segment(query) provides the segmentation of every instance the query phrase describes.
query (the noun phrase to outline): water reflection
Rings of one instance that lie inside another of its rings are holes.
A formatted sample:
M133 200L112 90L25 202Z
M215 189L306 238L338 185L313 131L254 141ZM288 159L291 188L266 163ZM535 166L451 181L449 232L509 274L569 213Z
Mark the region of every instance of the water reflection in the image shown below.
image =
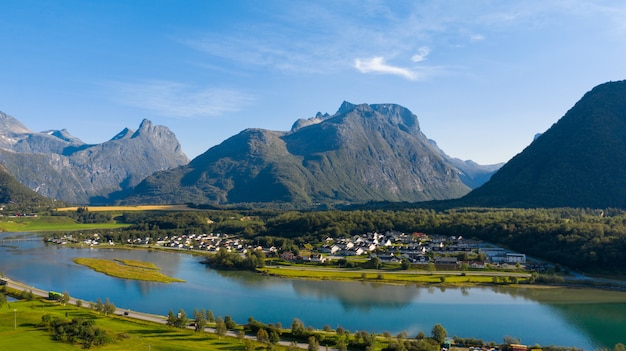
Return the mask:
M403 308L410 304L419 294L419 289L409 285L401 286L386 285L373 282L354 282L320 281L293 280L292 285L295 292L302 297L311 296L317 299L337 299L346 312L355 309L363 311L368 311L379 308L388 309L396 309Z

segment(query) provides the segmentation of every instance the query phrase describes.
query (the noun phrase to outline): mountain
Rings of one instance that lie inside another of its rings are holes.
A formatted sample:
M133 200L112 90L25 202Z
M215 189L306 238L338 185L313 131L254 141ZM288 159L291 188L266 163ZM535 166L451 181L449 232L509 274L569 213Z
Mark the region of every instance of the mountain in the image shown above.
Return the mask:
M531 144L508 162L493 175L489 181L460 200L466 205L520 207L555 207L626 208L626 81L603 83L585 94L562 118L543 134L537 135Z
M185 202L219 204L251 202L288 202L296 205L303 204L381 201L421 201L435 199L457 198L471 190L460 178L461 171L437 148L432 146L420 129L417 117L404 107L392 104L358 105L344 102L334 115L318 113L314 118L298 120L289 132L282 132L259 129L247 129L208 150L184 166L152 175L138 185L130 196L122 201L128 203L180 203ZM480 177L478 165L470 177ZM485 168L482 173L492 172Z
M15 207L23 209L40 207L43 206L53 206L54 201L44 197L29 189L16 180L3 165L0 165L0 204L9 204Z
M72 135L65 129L42 132L32 132L13 117L0 112L0 161L17 180L31 189L44 196L76 204L95 204L108 201L108 197L127 190L152 173L186 164L188 160L174 134L167 127L154 125L148 120L143 120L136 132L126 128L110 140L100 144L87 144Z

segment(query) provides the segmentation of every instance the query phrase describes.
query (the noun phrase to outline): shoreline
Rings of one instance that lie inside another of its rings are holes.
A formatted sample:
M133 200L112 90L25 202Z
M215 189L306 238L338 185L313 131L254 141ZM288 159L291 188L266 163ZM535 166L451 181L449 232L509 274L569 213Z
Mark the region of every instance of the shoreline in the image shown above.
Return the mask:
M433 271L409 270L405 271L395 270L351 269L347 271L340 268L310 267L283 265L273 265L251 271L257 274L284 279L290 279L348 281L358 281L394 285L417 285L427 287L489 287L550 288L593 289L626 292L626 282L614 279L585 276L581 274L571 276L571 277L560 275L565 281L561 283L537 283L507 282L495 283L491 280L495 277L505 277L530 278L532 273L513 271L491 271L487 272L477 271ZM153 246L143 246L120 244L107 246L103 245L91 246L80 244L68 244L62 246L84 249L96 249L151 250L187 254L193 256L206 256L212 254L204 251ZM398 275L430 276L440 281L426 281L395 279L386 279L385 276L395 276ZM308 271L326 272L332 274L321 277L309 274L295 275L276 274L277 270ZM465 282L455 281L448 281L447 277L462 277L471 280ZM346 273L358 274L358 276L341 277ZM482 281L471 281L472 277L483 278ZM365 280L360 275L364 273L368 275ZM446 277L446 281L440 282L442 276ZM384 279L378 279L377 275L382 275ZM271 268L273 272L267 272Z

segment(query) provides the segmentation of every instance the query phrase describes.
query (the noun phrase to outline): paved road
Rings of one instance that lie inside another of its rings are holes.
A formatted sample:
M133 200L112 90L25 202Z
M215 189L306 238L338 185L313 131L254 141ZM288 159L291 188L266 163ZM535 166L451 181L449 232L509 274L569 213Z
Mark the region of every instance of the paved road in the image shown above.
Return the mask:
M162 324L166 324L167 320L166 316L157 315L151 314L119 308L116 308L115 315L122 316L128 318L152 322ZM13 289L31 291L34 295L46 298L49 296L49 291L42 290L7 278L1 278L7 282L7 286ZM75 305L78 300L82 301L82 306L86 307L90 306L91 302L70 297L69 304ZM233 331L227 331L226 336L235 338L238 337L237 333ZM298 347L301 349L308 349L308 343L297 343ZM282 340L277 344L285 346L289 346L292 342L288 341ZM215 329L206 327L203 331L210 333L216 333ZM252 340L256 340L256 335L245 335L244 338ZM189 326L186 328L193 330L194 326ZM336 349L329 348L328 350L335 351L339 351Z

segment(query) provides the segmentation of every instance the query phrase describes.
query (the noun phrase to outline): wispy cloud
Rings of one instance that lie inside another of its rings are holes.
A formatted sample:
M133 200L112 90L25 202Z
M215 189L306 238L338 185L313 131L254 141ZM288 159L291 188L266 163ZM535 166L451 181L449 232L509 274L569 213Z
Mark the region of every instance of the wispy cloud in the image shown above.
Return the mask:
M411 58L412 61L418 63L416 62L421 62L426 60L428 55L430 54L430 48L428 47L421 47L418 49L418 53L414 54Z
M417 73L409 69L390 65L386 63L384 57L375 57L368 59L361 59L357 58L355 61L354 67L358 70L363 73L376 73L396 75L403 77L410 80L415 80L419 77Z
M498 39L490 33L502 33L512 28L541 28L551 24L553 15L574 10L568 9L567 0L554 3L503 2L477 6L472 2L458 2L453 7L437 1L416 3L412 1L382 2L375 1L334 1L300 2L287 1L246 7L245 21L234 21L213 30L177 39L183 44L208 55L215 66L215 61L238 72L246 72L259 69L293 73L331 74L356 68L362 73L382 73L391 74L414 80L421 79L423 71L428 71L428 67L409 65L426 61L438 66L438 72L444 71L446 65L462 55L460 50L490 39ZM400 57L408 58L413 62L403 66L385 62ZM438 54L436 60L429 55L435 50Z
M106 84L110 90L113 100L121 104L147 110L162 116L188 118L217 116L241 110L245 106L252 102L253 96L234 90L217 88L198 88L175 82L167 81L148 81L138 83L116 82Z

